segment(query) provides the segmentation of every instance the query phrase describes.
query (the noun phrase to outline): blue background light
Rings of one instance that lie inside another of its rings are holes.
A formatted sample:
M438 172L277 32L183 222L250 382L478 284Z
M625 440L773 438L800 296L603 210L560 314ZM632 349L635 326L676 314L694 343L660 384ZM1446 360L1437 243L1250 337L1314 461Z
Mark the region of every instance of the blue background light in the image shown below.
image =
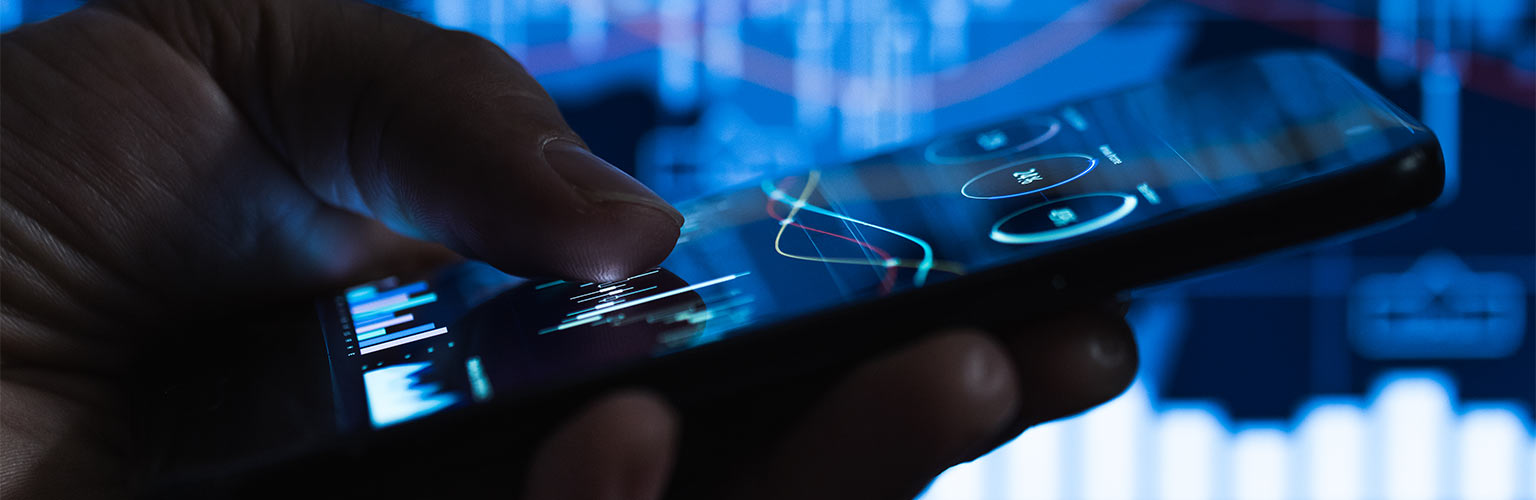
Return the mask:
M930 499L1098 498L1536 498L1536 337L1531 316L1536 274L1536 150L1536 20L1531 2L1519 0L1047 0L821 1L585 0L397 0L375 2L435 23L484 35L517 56L560 102L571 124L601 154L674 200L770 176L795 174L1060 102L1146 81L1197 63L1270 49L1305 48L1325 50L1437 133L1445 151L1449 175L1439 209L1408 224L1347 243L1326 245L1212 276L1140 291L1130 316L1143 351L1143 371L1127 394L1082 416L1037 427L990 455L948 471L925 494ZM45 19L78 5L73 0L0 0L0 28Z

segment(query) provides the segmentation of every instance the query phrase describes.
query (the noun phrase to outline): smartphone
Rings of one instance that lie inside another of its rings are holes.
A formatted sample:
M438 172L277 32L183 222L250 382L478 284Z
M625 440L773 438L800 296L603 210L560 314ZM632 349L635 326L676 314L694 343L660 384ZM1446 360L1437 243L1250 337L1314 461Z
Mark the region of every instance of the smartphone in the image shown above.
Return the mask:
M427 276L395 277L359 285L318 300L319 328L300 329L291 360L267 361L259 391L223 375L224 395L206 406L162 416L160 433L179 446L156 446L157 491L168 495L265 491L304 477L305 484L335 478L337 491L436 492L490 463L510 460L576 404L618 386L647 385L686 407L855 363L945 326L1019 323L1040 315L1248 258L1409 216L1439 196L1445 174L1435 134L1321 54L1272 53L1190 70L1158 83L1025 114L912 144L850 165L779 172L678 206L688 219L674 252L661 266L608 284L511 277L481 263L463 263ZM286 404L254 403L257 392L284 395ZM184 386L177 394L205 392Z

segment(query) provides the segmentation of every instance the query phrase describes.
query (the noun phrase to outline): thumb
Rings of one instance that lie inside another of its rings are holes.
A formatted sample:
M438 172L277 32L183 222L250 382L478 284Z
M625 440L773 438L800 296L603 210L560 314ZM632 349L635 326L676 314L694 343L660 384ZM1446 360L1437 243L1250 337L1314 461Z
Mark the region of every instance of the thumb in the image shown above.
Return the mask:
M528 472L524 495L527 500L561 499L611 499L641 500L661 498L673 466L678 428L677 414L656 395L643 392L624 391L597 399L546 438L538 448Z
M173 48L201 64L308 189L323 202L377 219L400 234L436 242L515 274L539 274L608 281L657 264L673 249L683 216L633 178L589 152L536 81L494 44L469 34L444 30L374 6L330 0L265 0L250 2L191 2L168 0L127 0L106 5L160 35Z

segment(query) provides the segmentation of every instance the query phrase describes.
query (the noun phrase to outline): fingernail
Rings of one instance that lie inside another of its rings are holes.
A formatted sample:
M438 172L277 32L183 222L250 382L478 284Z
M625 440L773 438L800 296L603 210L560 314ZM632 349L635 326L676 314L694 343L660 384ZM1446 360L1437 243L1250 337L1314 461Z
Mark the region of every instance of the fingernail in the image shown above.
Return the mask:
M648 188L626 173L593 154L578 144L564 139L556 139L546 143L543 148L544 159L558 174L590 201L594 203L627 203L647 207L661 212L670 218L680 227L684 222L682 214Z

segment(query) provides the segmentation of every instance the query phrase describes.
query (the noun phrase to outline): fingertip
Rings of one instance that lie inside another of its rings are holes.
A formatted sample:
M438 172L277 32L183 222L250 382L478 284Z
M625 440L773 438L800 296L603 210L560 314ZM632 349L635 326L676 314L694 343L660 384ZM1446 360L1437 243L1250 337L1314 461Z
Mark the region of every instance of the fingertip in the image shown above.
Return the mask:
M970 329L940 333L861 365L821 398L819 403L790 432L766 462L746 473L734 493L741 498L911 498L939 473L966 457L1014 422L1019 404L1017 376L1004 347L987 335Z
M672 217L648 206L639 206L626 202L607 202L599 205L603 211L609 212L615 221L612 225L615 229L611 231L598 229L595 240L585 244L580 251L586 258L573 258L566 262L568 276L588 279L598 282L614 281L638 274L659 265L671 254L681 234L680 224L674 222Z
M966 329L944 332L876 363L882 363L875 378L889 379L894 372L901 372L906 386L902 389L910 392L909 399L925 402L914 406L920 417L935 434L936 442L952 448L941 451L943 456L954 456L969 448L972 443L989 438L1014 419L1019 409L1018 374L1004 347L991 337L980 331Z
M622 204L603 204L555 228L544 231L527 231L500 236L507 240L537 238L543 245L535 245L499 242L477 253L490 263L508 272L521 275L553 275L563 278L602 282L616 281L643 272L660 264L672 251L680 234L679 228L671 224L669 219L653 210L637 208Z
M513 274L547 276L601 282L618 280L657 266L671 253L681 232L682 215L641 183L569 140L559 139L536 144L533 159L548 166L501 170L485 167L486 179L466 178L458 200L445 203L453 217L445 221L452 227L449 239L461 242L467 254Z
M1003 339L1018 368L1022 393L1027 401L1020 417L1023 424L1032 425L1077 414L1115 398L1130 386L1139 369L1139 357L1134 336L1128 324L1116 314L1085 312L1067 316L1026 331L1003 334Z
M471 258L487 262L508 273L524 276L547 276L598 282L614 281L637 274L660 264L672 251L680 234L680 228L671 217L656 209L624 201L589 202L573 194L563 184L545 188L563 190L569 195L493 203L469 203L450 207L457 217L443 219L444 225L451 228L445 239L458 242L455 248ZM518 193L508 192L501 197L515 197ZM495 199L497 195L478 195L487 198Z
M673 250L684 221L681 213L639 181L591 152L573 140L556 136L543 142L541 153L546 163L589 208L561 226L561 238L579 246L551 256L551 263L565 268L559 270L568 276L599 281L615 281L658 265Z

